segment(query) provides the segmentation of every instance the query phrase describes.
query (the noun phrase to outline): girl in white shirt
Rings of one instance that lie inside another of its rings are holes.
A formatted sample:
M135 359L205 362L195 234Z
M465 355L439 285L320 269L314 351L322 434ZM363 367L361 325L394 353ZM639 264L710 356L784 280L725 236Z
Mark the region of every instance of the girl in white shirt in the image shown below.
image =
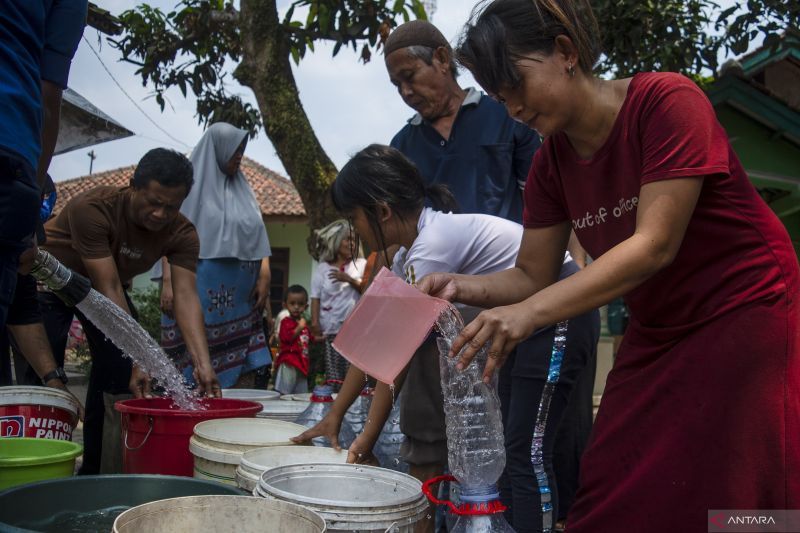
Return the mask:
M426 186L415 166L401 152L387 146L371 145L354 156L342 169L332 186L333 203L337 210L348 217L358 236L373 250L384 250L392 245L401 247L394 258L393 270L413 284L433 271L485 275L514 267L523 232L519 224L488 215L452 213L457 207L453 197L444 185ZM500 485L503 501L521 513L513 523L541 523L552 519L556 491L551 461L555 433L577 376L595 352L600 321L595 312L536 333L517 347L515 354L508 359L499 383L507 446L507 468ZM401 399L401 428L406 437L400 453L410 466L410 473L422 481L442 473L448 459L436 345L430 337L417 352L406 370L395 382L395 388L406 387ZM372 448L391 409L392 395L389 385L378 383L365 428L349 448L348 462L375 463ZM561 276L569 275L578 269L567 254ZM475 317L477 309L462 309L466 322ZM534 438L536 430L544 433Z

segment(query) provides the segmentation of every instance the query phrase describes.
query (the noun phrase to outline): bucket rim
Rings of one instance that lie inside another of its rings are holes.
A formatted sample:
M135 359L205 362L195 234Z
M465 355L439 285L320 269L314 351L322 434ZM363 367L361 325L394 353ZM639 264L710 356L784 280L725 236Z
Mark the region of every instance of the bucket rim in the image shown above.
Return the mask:
M409 506L415 506L421 500L428 501L422 491L422 484L415 478L409 475L380 467L344 463L317 463L309 464L286 465L269 469L262 474L255 490L265 496L298 503L307 506L346 509L369 507L373 509L384 507ZM354 502L342 500L335 503L330 500L307 496L287 491L271 486L268 480L286 476L290 474L318 474L326 468L330 473L341 472L357 472L362 471L383 477L398 484L404 484L416 493L385 505L378 501L364 501Z
M27 445L37 446L42 441L49 445L63 446L63 450L56 453L43 456L5 457L0 456L0 468L7 467L20 467L42 465L58 463L68 461L74 459L83 452L83 445L70 441L51 439L45 439L25 437L16 437L12 438L0 439L0 443L14 441L15 443L20 442Z
M213 498L217 501L221 500L247 502L245 505L259 506L263 504L264 499L242 494L244 495L208 495L188 496L164 499L146 503L129 509L120 514L114 521L112 531L115 532L126 523L125 521L144 513L153 512L160 507L168 506L172 508L184 505L188 507L196 501L199 506L206 500ZM322 533L327 532L327 524L324 518L316 511L292 502L277 500L266 500L272 504L281 507L285 507L284 511L289 511L298 516L302 516L317 525Z
M343 457L342 464L346 463L347 455L347 450L343 449L337 452L332 448L328 448L315 446L291 445L280 445L256 448L247 451L242 454L240 464L241 470L251 473L257 472L256 476L259 478L264 471L274 468L257 462L257 457L260 458L262 454L271 455L279 455L283 452L290 453L310 454L323 453L327 455L332 455L327 460L316 463L308 463L309 458L305 458L303 462L295 462L283 464L279 466L286 466L300 464L335 464L333 454Z
M291 440L273 441L275 444L266 443L262 440L250 440L227 438L209 434L205 429L215 426L221 426L245 423L249 425L253 424L266 426L278 424L278 428L282 426L287 430L297 431L297 435L305 431L306 427L290 421L260 418L250 418L235 417L231 418L221 418L202 421L195 425L193 432L193 437L198 437L198 441L205 444L212 443L221 443L236 446L265 447L282 445L287 446L294 445Z
M241 415L252 415L260 412L263 408L262 404L255 401L243 400L232 398L220 398L228 402L236 402L240 404L239 407L220 409L187 410L183 409L161 408L152 406L144 406L136 405L137 403L150 402L154 400L172 402L171 398L132 398L134 399L120 400L114 403L114 409L123 414L133 414L153 416L172 417L178 416L199 418L204 417L208 417L209 413L220 418ZM169 403L170 406L175 404Z
M50 387L38 386L5 386L0 388L0 407L20 405L43 405L65 409L71 412L74 417L78 417L79 407L79 402L71 393ZM29 401L11 398L15 395L47 397L53 403L45 403L42 401Z
M228 487L230 486L216 481L190 477L158 474L103 474L101 475L90 475L74 476L37 481L21 485L17 485L0 491L0 501L6 494L22 491L35 491L50 485L56 485L66 483L95 483L100 481L111 480L118 482L129 480L176 481L211 485L221 487Z
M278 400L281 395L278 391L271 390L249 389L226 388L221 390L222 398L229 399L244 399L250 401L267 401ZM246 397L238 397L239 393ZM248 395L252 393L249 397Z

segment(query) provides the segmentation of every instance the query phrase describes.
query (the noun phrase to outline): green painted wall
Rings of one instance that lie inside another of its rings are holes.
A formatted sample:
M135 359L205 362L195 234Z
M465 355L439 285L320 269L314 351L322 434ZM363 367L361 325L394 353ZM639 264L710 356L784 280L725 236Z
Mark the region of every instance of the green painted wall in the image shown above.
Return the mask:
M800 148L782 137L776 138L772 130L760 124L727 105L720 105L715 109L718 119L727 132L734 149L748 172L754 171L771 173L787 177L795 177L800 183Z
M776 136L774 131L764 126L731 106L720 104L715 109L719 120L727 132L732 145L747 173L763 173L782 178L774 180L762 177L751 177L751 181L758 187L771 187L790 191L790 195L770 204L771 208L778 213L790 236L796 252L800 258L800 147L781 137Z
M266 226L271 248L289 248L289 274L288 285L299 284L309 289L314 265L313 259L309 255L306 242L309 235L309 226L305 223L267 223Z

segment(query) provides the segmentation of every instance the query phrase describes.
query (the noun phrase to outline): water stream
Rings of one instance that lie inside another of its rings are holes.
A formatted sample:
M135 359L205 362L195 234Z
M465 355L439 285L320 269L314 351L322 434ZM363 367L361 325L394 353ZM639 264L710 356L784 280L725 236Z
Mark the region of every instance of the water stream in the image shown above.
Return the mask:
M185 410L200 410L205 408L194 393L187 387L182 376L169 358L157 343L138 323L134 318L106 297L92 288L88 279L68 269L49 253L39 249L30 274L44 284L68 305L77 307L89 320L129 358L149 375L157 380L178 407Z
M152 377L156 378L167 394L181 410L199 410L205 408L195 394L186 385L183 377L163 350L156 342L138 323L134 318L102 294L92 289L86 298L77 304L77 308L109 339L129 358Z

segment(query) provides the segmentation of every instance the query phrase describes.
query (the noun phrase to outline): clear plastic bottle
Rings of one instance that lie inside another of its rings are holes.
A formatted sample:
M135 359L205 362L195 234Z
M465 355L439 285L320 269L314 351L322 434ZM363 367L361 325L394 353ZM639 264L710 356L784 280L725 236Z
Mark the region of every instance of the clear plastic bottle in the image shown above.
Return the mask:
M400 427L400 402L398 397L394 402L391 412L378 438L374 447L373 452L378 459L382 467L405 473L408 473L409 467L407 463L403 460L400 454L400 450L404 437Z
M332 395L333 391L330 385L325 384L315 386L311 398L309 406L298 416L295 422L308 428L312 427L319 423L330 411L334 400ZM313 445L324 447L331 447L331 443L329 439L324 437L315 437L312 441ZM347 428L343 425L339 435L340 442L348 440L348 438L351 443L354 437Z
M470 512L460 516L453 531L465 533L495 533L514 532L503 516L496 484L505 466L504 435L497 386L497 372L489 384L483 382L482 375L487 359L487 347L482 348L468 366L460 371L455 368L459 358L448 356L450 345L464 325L460 316L454 309L444 313L437 323L437 328L442 335L437 341L440 354L440 369L447 431L449 470L459 483L460 493L460 510Z
M356 436L360 434L363 430L367 419L374 389L366 385L359 395L347 411L342 421L342 428L341 433L343 437L346 436L351 437L349 441L341 440L339 445L344 449L349 448Z

